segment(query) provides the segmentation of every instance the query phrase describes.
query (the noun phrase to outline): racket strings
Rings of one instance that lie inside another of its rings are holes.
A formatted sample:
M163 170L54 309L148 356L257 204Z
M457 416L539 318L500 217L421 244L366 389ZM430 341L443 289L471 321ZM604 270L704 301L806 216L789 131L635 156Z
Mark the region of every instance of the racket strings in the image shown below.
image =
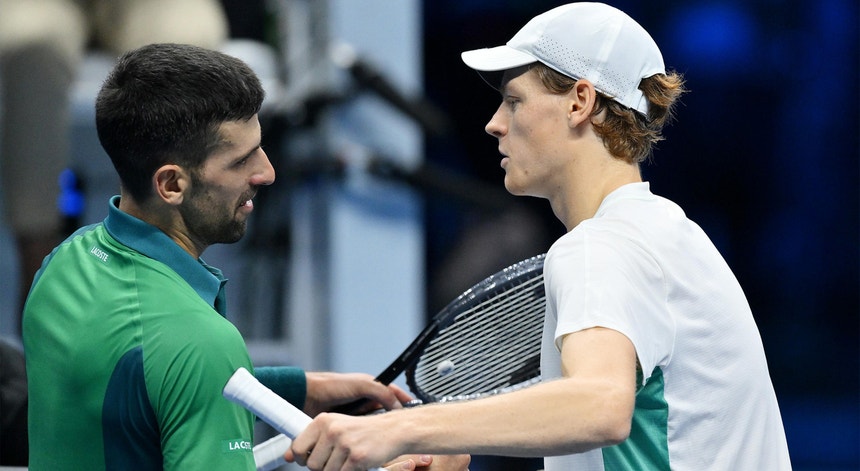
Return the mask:
M490 328L479 327L478 331L483 332L483 340L474 342L467 348L453 349L449 348L440 355L430 357L426 363L431 368L424 375L427 380L424 385L428 392L433 391L435 396L445 396L453 394L472 394L491 391L511 384L513 376L522 377L522 362L538 354L529 350L529 341L514 332L501 331L499 326L495 325ZM509 313L496 319L502 324L508 325L517 324L524 328L529 328L534 332L540 332L540 323L529 325L517 317L517 313ZM457 374L445 376L433 371L432 365L448 361ZM464 329L453 330L447 335L458 336L466 336L462 331L472 328L467 325ZM536 346L537 341L531 343Z
M539 376L539 358L544 306L543 280L541 273L537 273L517 286L499 286L496 291L485 294L486 298L458 315L425 350L414 370L414 383L431 400L442 400L447 396L468 396L491 394L519 383L529 381Z
M515 306L505 306L505 309L514 309L505 312L497 318L492 320L485 318L461 330L473 332L483 332L481 339L466 348L452 350L454 353L465 359L464 367L473 369L477 373L473 376L472 380L475 385L485 384L490 385L506 382L508 371L499 368L493 369L486 368L497 362L512 365L519 359L525 359L532 346L527 342L523 341L523 333L520 328L525 329L539 327L541 322L529 323L528 309L535 306L521 303ZM452 331L451 335L455 336L459 333Z

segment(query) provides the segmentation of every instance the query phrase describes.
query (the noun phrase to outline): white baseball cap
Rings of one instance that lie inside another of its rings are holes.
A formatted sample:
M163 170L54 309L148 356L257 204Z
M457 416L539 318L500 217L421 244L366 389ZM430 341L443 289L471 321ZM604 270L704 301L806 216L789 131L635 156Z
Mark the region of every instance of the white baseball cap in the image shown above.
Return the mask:
M666 72L662 55L656 43L644 28L622 11L601 3L578 2L556 7L533 18L508 41L506 45L463 52L461 56L466 65L478 71L502 71L536 62L540 62L562 74L572 78L589 80L598 91L647 116L648 102L638 87L641 79Z

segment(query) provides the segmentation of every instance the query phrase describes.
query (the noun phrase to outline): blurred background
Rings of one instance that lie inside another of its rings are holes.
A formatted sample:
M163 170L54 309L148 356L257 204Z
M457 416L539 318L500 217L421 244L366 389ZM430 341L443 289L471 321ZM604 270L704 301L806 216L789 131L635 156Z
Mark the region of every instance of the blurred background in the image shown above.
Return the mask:
M222 0L231 35L224 49L248 61L262 77L269 94L262 114L266 148L278 172L278 182L260 195L253 227L242 243L209 249L203 257L230 276L230 316L244 334L255 362L378 373L409 343L426 319L475 282L516 261L545 251L563 231L544 200L515 198L504 192L495 140L482 130L498 105L500 96L460 61L460 51L502 44L533 16L566 2L502 0L292 0L258 1ZM667 66L685 74L690 91L644 173L654 192L676 201L713 239L744 287L761 333L784 420L794 467L799 470L860 470L860 252L860 119L858 28L860 9L856 0L787 1L769 0L607 1L628 13L650 32L662 50ZM69 90L69 173L63 178L63 218L70 227L100 221L106 213L106 200L118 191L110 163L99 148L92 121L92 100L114 57L93 48L82 63ZM19 273L14 234L4 222L0 229L0 335L13 344L19 341L17 326ZM538 469L540 462L476 457L473 469Z

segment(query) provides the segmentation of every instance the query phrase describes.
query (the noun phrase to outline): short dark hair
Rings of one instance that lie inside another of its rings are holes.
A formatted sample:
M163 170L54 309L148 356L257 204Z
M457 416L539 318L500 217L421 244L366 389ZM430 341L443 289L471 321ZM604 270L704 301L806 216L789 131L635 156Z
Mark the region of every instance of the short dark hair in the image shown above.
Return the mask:
M264 98L264 91L256 74L241 60L219 52L189 45L175 44L150 44L122 55L105 81L96 99L96 129L102 146L112 161L124 188L136 200L143 202L152 194L151 177L158 168L170 162L194 172L219 145L218 127L225 122L249 119L259 112Z
M649 103L649 111L647 117L636 111L621 104L610 97L599 92L593 116L604 110L608 111L601 122L593 122L595 131L603 140L605 145L612 155L632 163L641 163L651 156L655 144L663 139L662 129L674 119L674 110L681 96L686 93L684 77L679 73L670 71L665 74L658 74L641 80L640 87ZM543 85L553 93L565 93L572 89L577 80L559 73L537 61L530 68L535 70Z

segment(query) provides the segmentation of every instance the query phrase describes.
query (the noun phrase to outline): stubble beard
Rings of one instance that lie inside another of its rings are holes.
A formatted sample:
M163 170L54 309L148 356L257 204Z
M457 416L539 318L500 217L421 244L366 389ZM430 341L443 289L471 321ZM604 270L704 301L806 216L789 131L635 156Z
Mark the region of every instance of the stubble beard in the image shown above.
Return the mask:
M202 188L197 182L196 189L189 196L188 204L181 207L180 212L187 228L194 237L207 246L220 243L225 244L231 244L239 241L245 235L247 223L245 219L237 219L236 214L238 206L232 208L232 212L223 209L223 204L218 204L204 186Z

